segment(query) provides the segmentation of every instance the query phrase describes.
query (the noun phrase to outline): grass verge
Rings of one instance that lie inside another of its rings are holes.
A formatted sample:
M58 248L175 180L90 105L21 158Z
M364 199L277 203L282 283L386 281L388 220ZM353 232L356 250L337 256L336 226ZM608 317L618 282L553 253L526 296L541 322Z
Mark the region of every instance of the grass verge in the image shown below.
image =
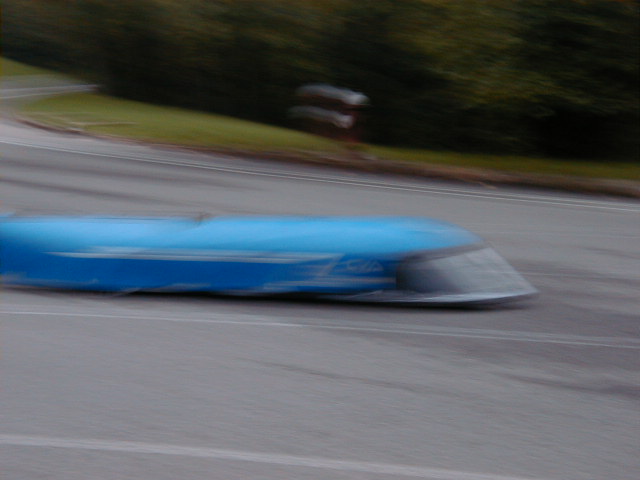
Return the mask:
M296 131L223 116L176 108L158 106L94 94L72 94L48 98L29 104L23 108L22 112L38 121L60 127L81 128L87 132L192 146L234 148L253 150L284 150L289 151L300 150L338 152L341 146L330 140Z
M487 169L509 172L517 172L530 174L574 176L578 177L631 180L640 180L640 165L637 163L607 160L596 160L592 161L567 159L506 155L476 154L380 147L374 146L370 148L370 152L380 157L407 162Z
M345 151L342 144L294 130L276 127L213 114L147 104L100 95L83 93L58 96L34 102L23 107L22 113L41 123L57 127L135 139L207 148L234 149L264 152L307 152L318 154L334 155ZM429 165L443 165L455 167L468 167L520 173L560 175L593 178L640 180L640 165L636 163L604 160L600 161L566 160L548 158L479 154L468 154L412 149L405 149L363 145L361 151L372 154L380 158ZM22 75L47 72L2 59L3 72L8 69L14 75Z
M49 76L54 75L62 75L52 71L24 64L5 58L0 58L0 76L5 77L39 75L45 75Z

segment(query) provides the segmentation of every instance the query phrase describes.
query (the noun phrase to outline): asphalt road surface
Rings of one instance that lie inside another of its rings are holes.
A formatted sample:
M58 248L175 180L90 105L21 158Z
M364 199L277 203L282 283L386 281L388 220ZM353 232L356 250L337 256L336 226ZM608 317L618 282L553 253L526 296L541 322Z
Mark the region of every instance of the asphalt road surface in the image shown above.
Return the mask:
M480 480L562 479L573 480L637 480L640 469L640 314L640 202L599 197L426 181L212 156L35 130L4 120L0 126L0 210L22 214L240 215L251 214L355 215L415 215L442 218L481 234L541 291L539 299L514 307L485 310L447 310L176 295L112 295L3 287L0 296L2 356L2 425L0 436L4 480L195 480L441 479Z

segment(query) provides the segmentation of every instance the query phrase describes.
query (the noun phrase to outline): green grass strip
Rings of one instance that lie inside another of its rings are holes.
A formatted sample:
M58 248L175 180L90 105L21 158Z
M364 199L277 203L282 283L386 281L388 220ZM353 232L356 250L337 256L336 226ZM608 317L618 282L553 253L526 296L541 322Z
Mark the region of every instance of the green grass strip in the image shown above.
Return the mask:
M630 162L606 160L561 159L553 158L508 155L474 154L451 152L443 152L426 150L379 147L374 146L369 150L374 154L384 158L409 162L496 170L501 171L533 174L573 176L578 177L640 180L640 165Z
M21 63L5 58L0 58L0 75L3 77L22 76L31 75L56 75L56 73L49 70L31 66Z
M70 94L46 99L32 103L25 107L23 112L42 122L63 127L67 118L69 127L81 127L87 132L192 146L235 148L254 150L303 150L336 152L340 148L338 144L326 139L296 131L218 115L176 108L158 106L94 94Z
M82 130L92 133L191 146L258 151L290 151L335 154L345 148L339 143L297 131L213 114L147 104L94 94L70 94L37 101L24 107L23 113L41 122L56 126ZM467 154L414 149L403 149L363 145L361 150L381 158L426 164L477 168L526 173L567 175L582 177L640 180L640 168L637 163L607 161L564 160L548 158L479 154Z

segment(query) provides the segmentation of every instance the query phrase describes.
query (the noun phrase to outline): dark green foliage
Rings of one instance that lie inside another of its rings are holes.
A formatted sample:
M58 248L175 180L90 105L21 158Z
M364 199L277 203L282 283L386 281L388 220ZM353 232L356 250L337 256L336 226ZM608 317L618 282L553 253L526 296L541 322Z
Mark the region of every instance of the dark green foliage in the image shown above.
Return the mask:
M315 43L313 25L307 22L309 12L302 6L278 8L271 2L260 0L246 0L241 2L231 3L215 11L215 20L226 28L209 47L219 62L215 71L211 71L209 78L215 85L213 108L221 112L269 122L283 122L286 117L286 111L293 100L293 93L301 84L316 81L321 74L320 60L313 60Z
M279 124L287 124L286 110L294 104L293 91L304 83L325 82L363 92L372 100L366 112L368 139L376 143L470 151L536 153L574 157L616 157L638 160L640 135L639 77L640 17L637 0L456 0L181 0L3 0L3 54L32 64L85 74L113 94L134 99L189 107Z
M74 43L74 39L71 33L73 20L68 15L65 2L60 0L53 0L49 2L43 2L27 0L10 0L2 2L2 45L3 55L20 60L26 63L56 69L63 69L76 61L75 53L71 47Z
M523 68L542 75L546 87L538 90L533 100L539 115L531 119L532 128L539 140L538 145L544 154L567 156L602 157L612 152L637 158L640 154L638 143L640 135L639 98L640 73L639 69L640 49L640 27L637 2L605 1L601 0L558 2L550 0L523 1L526 6L522 13L523 39L520 61Z
M333 83L364 92L371 100L371 106L367 113L368 118L367 125L372 141L379 143L413 146L445 147L448 139L447 120L451 107L446 91L448 82L432 69L433 62L427 54L412 46L402 43L398 30L408 23L418 23L425 29L434 23L432 16L435 9L426 7L422 2L414 0L363 0L358 2L349 3L345 9L337 15L340 20L334 33L328 37L326 51L331 67Z
M164 38L163 33L166 27L162 12L151 0L137 0L133 2L111 2L100 0L87 0L78 2L78 17L81 21L76 32L77 37L81 37L86 48L86 59L89 63L84 67L96 72L102 78L111 93L147 101L156 101L170 98L170 93L163 90L164 73L162 66L165 60L166 51L163 47Z

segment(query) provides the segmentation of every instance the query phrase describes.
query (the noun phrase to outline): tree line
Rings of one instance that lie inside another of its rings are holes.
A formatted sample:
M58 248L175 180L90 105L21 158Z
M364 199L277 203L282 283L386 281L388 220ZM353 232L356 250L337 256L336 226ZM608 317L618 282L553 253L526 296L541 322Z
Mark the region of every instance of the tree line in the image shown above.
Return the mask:
M367 141L380 144L480 152L498 152L582 158L637 160L640 153L640 103L639 96L640 4L634 0L291 0L3 0L3 53L9 58L79 74L103 85L109 93L127 98L198 109L287 126L287 110L295 103L294 92L300 85L323 82L363 92L372 100L366 112Z

